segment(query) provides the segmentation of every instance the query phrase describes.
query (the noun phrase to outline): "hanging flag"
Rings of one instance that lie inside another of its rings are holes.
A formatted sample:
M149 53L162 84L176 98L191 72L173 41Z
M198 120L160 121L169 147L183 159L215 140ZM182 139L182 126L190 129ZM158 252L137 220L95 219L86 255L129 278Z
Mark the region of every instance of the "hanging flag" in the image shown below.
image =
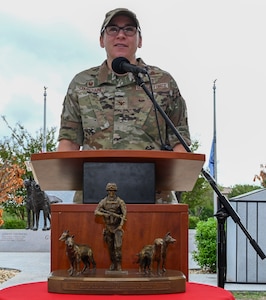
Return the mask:
M214 171L214 146L215 142L214 144L214 140L213 138L211 149L209 160L208 168L211 175L213 177L215 176Z

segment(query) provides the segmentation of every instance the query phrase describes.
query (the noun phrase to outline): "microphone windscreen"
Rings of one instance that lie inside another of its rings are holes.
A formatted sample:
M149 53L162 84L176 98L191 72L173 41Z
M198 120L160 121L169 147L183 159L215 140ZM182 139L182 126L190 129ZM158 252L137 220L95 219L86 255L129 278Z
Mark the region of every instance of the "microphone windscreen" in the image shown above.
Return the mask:
M123 63L128 63L128 64L130 63L129 60L124 57L119 57L115 58L112 62L112 69L115 73L120 74L124 74L128 72L123 68Z

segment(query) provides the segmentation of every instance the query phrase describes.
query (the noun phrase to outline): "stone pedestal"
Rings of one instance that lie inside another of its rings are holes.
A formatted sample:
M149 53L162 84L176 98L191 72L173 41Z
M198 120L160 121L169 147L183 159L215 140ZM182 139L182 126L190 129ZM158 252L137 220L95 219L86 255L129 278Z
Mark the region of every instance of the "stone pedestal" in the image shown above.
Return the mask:
M49 231L43 231L40 229L37 231L22 229L0 229L0 252L50 252L51 236L50 238L51 232Z

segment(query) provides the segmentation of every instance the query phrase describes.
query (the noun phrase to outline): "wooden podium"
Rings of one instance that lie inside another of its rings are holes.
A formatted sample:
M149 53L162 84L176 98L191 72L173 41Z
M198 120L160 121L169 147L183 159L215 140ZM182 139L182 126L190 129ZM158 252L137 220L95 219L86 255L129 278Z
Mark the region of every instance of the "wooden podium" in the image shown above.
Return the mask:
M104 226L102 219L93 215L97 204L52 204L51 209L52 216L51 237L51 275L48 280L48 287L51 292L88 294L93 293L123 293L161 293L184 292L185 282L188 278L188 206L184 204L173 205L169 204L127 204L127 221L123 227L124 231L122 254L122 270L129 270L129 276L125 278L109 278L102 276L101 270L109 268L110 263L107 248L103 241L102 233ZM81 190L83 179L83 164L89 162L151 162L155 164L156 189L165 190L188 191L192 190L204 163L206 157L202 154L182 153L161 151L115 150L99 150L95 151L81 151L57 152L34 154L30 157L35 179L40 185L43 190ZM162 237L169 231L177 241L168 247L166 265L167 273L162 277L144 278L137 274L136 254L147 244L152 244L155 238ZM65 252L65 244L58 240L63 230L69 230L75 237L76 242L89 244L93 250L97 266L98 277L89 273L81 277L67 277L66 271L69 265ZM97 281L99 286L94 287Z

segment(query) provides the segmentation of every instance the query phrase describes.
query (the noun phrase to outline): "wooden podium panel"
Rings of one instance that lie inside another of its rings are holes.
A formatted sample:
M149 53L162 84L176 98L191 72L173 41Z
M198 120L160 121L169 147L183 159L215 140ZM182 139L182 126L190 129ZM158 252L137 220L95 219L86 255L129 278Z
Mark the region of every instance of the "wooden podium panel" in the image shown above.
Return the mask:
M91 150L87 151L73 151L40 153L31 155L31 164L34 177L43 190L83 190L84 164L91 162L97 163L116 162L139 163L152 163L155 167L155 185L156 191L166 190L185 191L192 190L205 161L205 155L199 154L164 151L130 150ZM122 253L122 270L138 270L137 255L146 244L153 244L155 238L163 238L168 231L176 239L176 243L169 245L167 252L166 269L175 271L182 272L188 281L188 206L184 204L173 205L169 204L127 204L127 221L123 227L124 231ZM74 235L76 243L90 245L94 253L97 269L109 270L110 262L108 250L103 240L103 230L105 226L102 218L93 214L98 203L93 204L51 204L51 272L70 269L64 242L58 241L63 231L69 230L71 235ZM129 171L128 177L132 175Z
M138 269L138 264L136 264L137 254L145 244L152 244L155 238L164 236L169 230L173 237L177 240L176 243L169 245L167 253L166 269L178 270L182 272L188 280L188 206L184 204L170 205L172 204L127 204L127 220L123 227L124 231L122 253L122 269ZM104 226L102 218L93 214L97 204L53 204L51 207L52 218L51 245L51 271L61 270L65 270L69 268L69 263L65 251L65 246L64 242L58 240L63 230L69 230L74 237L77 243L87 244L91 246L93 250L97 268L109 269L110 263L108 251L103 239L102 233Z
M143 162L148 163L150 162L155 164L156 186L157 191L163 190L190 191L192 190L205 161L205 155L192 153L183 152L138 150L85 150L81 151L49 152L44 153L32 154L31 159L32 169L34 177L43 190L82 190L83 176L83 166L85 162L124 162L139 163Z

